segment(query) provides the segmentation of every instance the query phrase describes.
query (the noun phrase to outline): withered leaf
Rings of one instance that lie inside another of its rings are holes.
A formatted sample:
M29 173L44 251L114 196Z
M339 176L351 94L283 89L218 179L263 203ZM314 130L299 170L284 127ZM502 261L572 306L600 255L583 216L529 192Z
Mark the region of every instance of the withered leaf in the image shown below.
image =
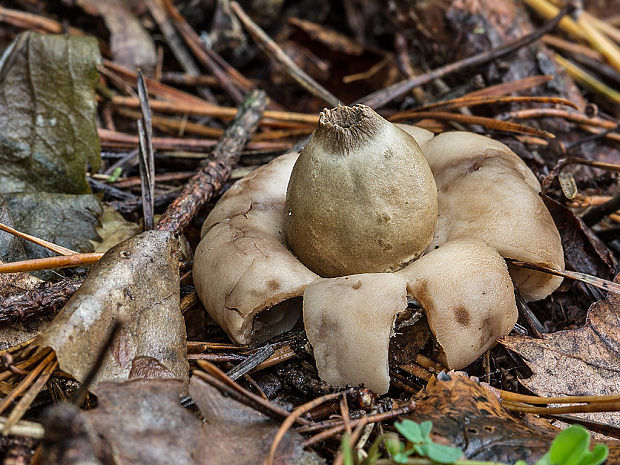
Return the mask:
M102 208L97 198L93 195L76 195L56 193L36 192L29 193L8 193L2 194L13 219L16 229L79 252L88 252L93 250L93 244L89 241L100 239L96 229L99 223L98 217L102 212ZM23 247L28 258L39 258L57 255L43 247L28 241L23 241Z
M608 279L613 275L616 264L613 254L607 247L591 230L587 225L565 206L545 195L541 195L560 233L565 254L567 268L577 271Z
M193 400L198 406L207 423L208 438L205 442L211 455L210 465L228 465L232 463L239 465L252 465L262 463L267 456L276 433L280 425L252 409L224 396L217 390L199 378L195 376L190 381L190 394ZM295 465L317 465L325 462L313 453L304 451L301 445L302 437L297 433L289 430L280 443L273 463L282 465L286 464Z
M180 405L180 393L183 388L183 382L175 379L160 379L146 380L135 379L121 383L101 383L98 387L98 407L84 414L87 422L110 446L116 459L116 465L164 464L187 465L211 462L212 453L206 446L206 436L199 419L189 411Z
M545 453L559 430L546 420L533 415L525 414L515 415L503 408L493 388L483 385L463 372L440 373L429 381L426 387L414 396L416 407L407 417L417 422L429 420L433 422L432 436L435 441L448 443L463 450L466 458L472 460L513 463L520 459L532 464ZM620 442L611 440L608 444L610 451L610 457L620 458Z
M107 252L110 248L127 239L139 233L141 229L139 225L126 220L112 207L107 205L103 207L103 214L100 218L100 224L97 228L97 232L101 240L90 241L94 247L94 252Z
M534 374L529 378L519 380L523 385L538 395L544 396L617 394L620 381L620 298L618 294L610 293L607 298L591 305L588 311L585 326L575 330L565 330L543 335L543 339L536 339L525 336L508 336L499 341L506 347L521 355ZM620 413L592 413L585 416L592 420L620 427ZM618 275L615 282L620 282Z
M117 63L132 70L141 69L144 73L149 73L154 70L157 60L155 45L152 38L127 6L123 0L108 0L104 1L92 0L78 0L77 4L90 14L101 16L110 32L110 45L113 58Z
M43 35L31 32L26 32L19 35L0 59L0 192L31 192L36 191L81 194L91 192L85 177L85 169L88 162L96 170L100 163L99 142L95 121L96 105L94 88L98 77L96 66L101 62L98 46L94 38L55 35Z
M98 263L94 265L85 281L46 330L37 338L34 344L51 347L55 350L62 369L82 381L93 365L116 319L122 321L123 326L108 352L103 365L96 376L92 390L97 394L97 383L104 381L122 380L127 379L134 368L139 372L152 372L149 367L162 365L168 372L168 376L188 381L188 369L185 324L179 308L179 267L177 255L178 243L169 233L160 231L148 231L125 241L108 251Z
M414 396L417 408L407 417L418 422L429 420L433 422L432 434L440 436L464 451L465 457L472 460L497 461L512 463L519 459L533 462L545 452L558 430L549 423L542 420L538 423L528 424L502 407L496 394L489 388L482 385L463 372L440 373L429 381L426 387Z
M81 456L90 457L96 456L103 464L107 450L103 450L97 436L110 447L116 465L202 465L258 464L263 462L279 425L271 420L223 395L196 377L190 381L190 392L207 422L203 422L179 403L179 393L183 387L183 382L175 379L131 380L120 383L100 383L98 389L98 407L71 420L79 433L76 438L83 440L70 442L61 437L54 441L46 441L46 449L43 454L66 458L69 454L62 447L74 447ZM275 464L316 465L324 462L313 453L304 451L301 446L302 438L297 433L289 432L284 438L276 456ZM45 465L55 465L60 462L49 462ZM91 448L84 446L87 440Z

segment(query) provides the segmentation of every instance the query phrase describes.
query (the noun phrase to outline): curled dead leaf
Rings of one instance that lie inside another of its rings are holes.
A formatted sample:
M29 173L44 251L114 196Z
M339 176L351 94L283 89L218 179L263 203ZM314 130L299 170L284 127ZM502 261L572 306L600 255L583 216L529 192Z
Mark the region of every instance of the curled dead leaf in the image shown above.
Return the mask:
M588 311L585 325L580 329L558 331L551 334L544 334L540 340L526 336L507 336L499 342L520 355L534 373L530 378L519 380L522 384L536 394L542 396L585 395L598 395L617 394L620 383L620 315L620 294L609 293L607 298L591 305ZM607 412L601 413L584 414L588 419L620 427L620 413ZM620 274L615 281L620 282Z
M98 382L127 379L138 360L141 367L135 367L135 372L144 372L144 357L152 359L170 371L168 375L188 382L188 370L185 324L179 308L179 269L177 256L178 242L170 233L159 231L148 231L125 241L108 251L92 269L85 281L46 330L33 343L42 347L49 346L55 350L62 369L82 381L91 368L97 356L102 349L108 334L116 320L123 321L123 327L109 350L102 367L95 378L92 389L96 394Z

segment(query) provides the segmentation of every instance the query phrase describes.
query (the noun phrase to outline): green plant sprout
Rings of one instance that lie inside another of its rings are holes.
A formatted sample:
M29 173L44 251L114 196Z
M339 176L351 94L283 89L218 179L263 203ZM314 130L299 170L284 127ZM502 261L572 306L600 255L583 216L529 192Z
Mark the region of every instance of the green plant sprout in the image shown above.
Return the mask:
M399 464L418 465L451 464L474 465L510 465L504 463L461 459L464 455L460 449L435 443L430 437L432 422L426 421L419 424L410 420L404 420L395 424L395 428L406 441L402 441L397 433L384 433L377 438L368 450L365 458L359 457L350 444L350 437L347 433L342 437L341 450L344 465L384 465ZM552 443L548 452L533 465L600 465L605 461L608 455L608 447L603 444L597 444L590 450L590 432L581 425L572 425L559 433ZM381 444L388 454L388 458L382 458ZM527 465L526 461L520 460L513 465Z

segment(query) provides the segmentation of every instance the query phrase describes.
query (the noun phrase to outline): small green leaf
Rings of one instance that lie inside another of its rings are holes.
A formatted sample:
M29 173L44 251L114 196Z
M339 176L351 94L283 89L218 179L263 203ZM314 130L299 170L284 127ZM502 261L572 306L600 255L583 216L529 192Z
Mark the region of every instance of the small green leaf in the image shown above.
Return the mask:
M409 419L399 422L395 423L395 427L400 433L404 437L409 441L413 443L420 443L424 441L424 437L421 430L419 424Z
M579 465L598 465L603 463L606 459L609 451L607 445L603 444L596 444L593 449L593 451L587 454L579 463Z
M419 427L420 427L421 434L424 440L428 439L430 432L432 428L432 422L430 421L425 421L421 423L420 423Z
M404 445L396 434L392 433L386 433L383 438L384 444L386 449L390 456L394 456L400 453L404 449Z
M561 432L552 442L549 452L549 458L551 463L561 465L579 465L584 456L588 453L590 441L590 434L582 425L572 425Z
M402 464L406 464L408 461L409 454L410 456L412 452L413 451L409 450L407 451L399 452L399 453L392 456L392 460L397 463Z
M379 449L380 445L383 440L383 435L379 435L375 440L370 447L367 452L367 457L363 460L362 465L374 465L377 460L381 457L381 453Z
M454 463L463 456L463 452L457 448L433 443L428 443L419 447L424 452L420 455L427 457L433 461L442 464L450 464Z
M528 465L525 461L521 460L519 460L513 465Z
M352 448L349 442L350 438L350 434L343 434L341 441L341 449L343 456L343 465L355 465Z
M549 457L549 453L548 452L540 458L535 464L536 465L552 465L552 464ZM524 464L526 463L524 462L523 462Z

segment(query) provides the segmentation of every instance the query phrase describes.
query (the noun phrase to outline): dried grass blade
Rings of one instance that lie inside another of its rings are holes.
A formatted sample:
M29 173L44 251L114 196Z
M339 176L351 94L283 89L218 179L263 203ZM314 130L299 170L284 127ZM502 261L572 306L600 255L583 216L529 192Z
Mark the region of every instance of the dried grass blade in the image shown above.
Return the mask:
M520 103L536 103L559 104L569 106L579 111L578 105L568 99L557 97L527 96L484 97L474 96L466 96L460 98L437 102L417 107L410 111L423 111L440 107L444 110L463 107L468 107L491 104ZM399 113L392 116L397 117Z
M521 38L486 52L483 52L447 65L443 66L425 74L398 82L384 89L375 92L361 99L357 103L363 103L375 109L380 108L394 99L403 95L415 87L426 84L434 80L455 72L491 61L530 44L536 41L545 34L553 30L560 21L565 15L573 10L573 6L567 6L561 10L555 17L544 25L539 29Z
M620 284L594 276L579 272L557 269L543 264L526 262L524 261L507 258L505 259L512 265L544 272L558 276L580 281L594 286L601 289L618 294L620 294Z
M478 90L467 93L462 97L500 97L515 92L526 90L546 84L553 79L553 76L547 75L537 75L533 76L530 76L520 79L491 86Z
M54 269L88 265L96 262L105 254L101 253L75 253L77 254L63 256L51 257L13 262L0 264L0 273L14 273L28 271L26 272L41 270Z
M267 457L263 463L265 465L272 465L278 446L286 433L301 415L326 402L337 398L346 394L346 390L342 392L325 395L301 405L294 409L287 417L280 427L274 439Z
M55 353L51 352L44 358L42 362L35 367L30 373L28 373L11 393L11 394L5 397L0 404L0 414L5 411L16 398L28 389L33 382L45 368L51 364L55 359Z
M328 103L331 107L336 106L341 102L334 95L318 83L304 71L296 65L286 53L246 14L237 2L233 1L229 4L231 8L262 50L274 60L283 65L285 71L303 87L312 94Z
M590 117L584 114L555 108L531 108L527 109L503 113L497 117L508 120L513 119L523 119L543 117L555 117L562 118L582 124L609 129L615 129L619 126L615 122L597 117Z
M469 124L479 125L491 129L532 135L552 139L556 137L552 133L525 125L511 122L497 120L492 118L477 116L473 116L447 112L435 112L411 111L399 114L398 118L393 117L388 119L392 121L413 118L428 118L452 121Z
M591 90L601 94L613 102L620 103L620 92L617 91L608 86L598 79L570 61L556 53L554 56L555 61L564 68L573 79Z
M148 92L141 72L137 73L137 84L142 118L137 121L138 125L139 145L139 170L141 182L142 201L144 222L144 227L145 231L152 230L154 226L155 174L155 165L152 138L152 129L151 112L148 97Z
M45 240L36 237L19 231L4 224L0 223L0 229L15 236L29 241L46 248L61 255L65 256L70 255L77 254L78 252L72 250Z
M204 360L197 360L197 364L201 368L216 381L227 387L229 391L237 392L245 401L241 400L239 401L254 408L258 405L262 407L263 411L266 410L270 412L269 416L276 419L281 420L289 415L288 412L266 401L259 396L249 392L233 381L222 371L214 365ZM299 418L297 422L303 425L310 424L307 419ZM201 372L195 370L194 374L201 377L208 382L208 378L205 378ZM247 398L251 401L249 404Z
M30 406L36 397L43 388L58 365L58 360L54 360L48 364L40 375L17 404L8 417L2 429L1 434L4 436L9 434L13 426L19 422Z

